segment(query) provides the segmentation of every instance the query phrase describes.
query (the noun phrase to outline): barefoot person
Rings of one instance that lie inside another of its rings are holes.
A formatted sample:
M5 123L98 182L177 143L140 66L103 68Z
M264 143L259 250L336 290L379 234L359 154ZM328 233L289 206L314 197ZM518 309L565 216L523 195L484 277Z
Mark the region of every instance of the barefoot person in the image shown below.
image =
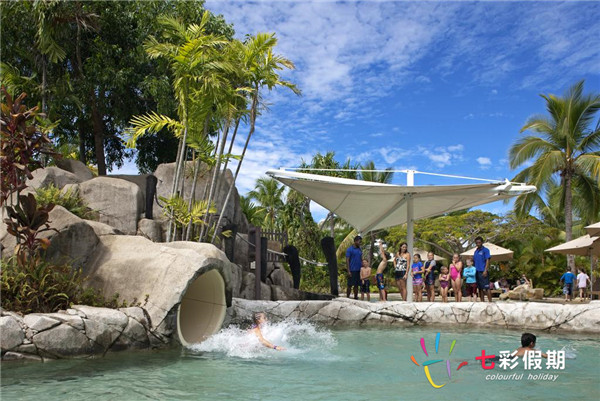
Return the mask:
M442 301L444 302L448 302L448 293L450 276L448 270L447 266L442 266L439 279L440 281L440 292L442 297Z
M477 298L476 268L473 266L473 262L472 258L468 257L466 261L467 267L463 270L466 284L467 295L470 302L475 302Z
M588 286L590 281L589 277L584 271L582 268L578 268L579 273L576 278L577 278L578 287L579 291L579 296L580 300L583 300L587 298L586 290Z
M387 294L385 289L384 278L384 273L387 267L388 262L391 257L383 248L383 241L379 241L379 249L380 255L382 259L378 266L376 273L376 279L377 287L379 291L380 301L387 301Z
M403 301L406 301L407 292L406 288L406 284L408 272L408 264L411 258L408 248L407 243L403 242L401 244L395 260L395 267L394 276L395 280Z
M353 289L354 295L354 299L358 299L358 288L360 284L360 272L362 265L362 252L361 248L362 240L362 236L355 236L353 245L348 248L346 252L346 266L348 274L347 297L350 298L351 289Z
M423 277L424 271L423 263L421 261L421 256L416 253L413 257L413 263L411 267L411 274L413 278L412 281L414 290L415 298L415 302L422 302Z
M432 303L435 299L435 290L434 292L435 279L439 272L439 268L434 258L434 253L430 250L427 255L427 259L428 259L425 263L425 283L427 295L427 301Z
M571 272L571 268L567 266L567 271L561 276L560 281L562 283L564 282L563 292L565 296L565 301L571 301L573 298L573 283L576 279L576 276Z
M261 312L253 313L253 321L254 323L250 329L253 334L255 334L259 342L266 347L281 351L286 349L284 347L278 346L273 344L264 338L261 331L261 326L265 324L267 320L265 313Z
M371 267L370 267L367 259L363 259L360 274L361 286L360 284L361 300L362 302L366 293L368 303L370 300L370 279L372 271Z
M450 265L450 276L453 290L456 303L462 301L462 273L463 265L459 255L456 252L453 256L452 261Z
M492 296L489 279L489 268L491 255L489 249L483 246L483 238L479 236L475 238L475 243L477 247L474 252L473 259L476 270L476 276L477 286L479 290L480 300L484 302L484 292L487 293L488 301L492 303Z

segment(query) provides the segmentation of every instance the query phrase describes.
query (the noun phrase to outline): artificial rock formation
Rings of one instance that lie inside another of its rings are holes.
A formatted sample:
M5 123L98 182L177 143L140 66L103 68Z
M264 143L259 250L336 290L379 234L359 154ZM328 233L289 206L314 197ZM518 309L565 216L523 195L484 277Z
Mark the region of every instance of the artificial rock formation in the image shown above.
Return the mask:
M485 303L481 302L443 303L420 303L392 302L370 303L339 298L331 301L292 301L280 302L233 299L233 306L229 308L225 324L244 324L249 322L253 312L264 311L274 320L293 319L306 320L330 326L364 326L381 325L402 326L425 325L465 325L489 328L525 329L600 334L600 301L593 301L588 304L572 305L520 302Z

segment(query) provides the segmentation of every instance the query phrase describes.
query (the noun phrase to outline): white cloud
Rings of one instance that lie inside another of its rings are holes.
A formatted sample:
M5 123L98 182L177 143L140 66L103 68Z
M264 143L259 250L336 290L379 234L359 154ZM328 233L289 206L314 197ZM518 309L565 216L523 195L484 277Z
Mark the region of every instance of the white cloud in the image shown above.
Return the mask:
M482 169L488 169L491 165L492 163L490 158L486 157L478 157L476 160Z

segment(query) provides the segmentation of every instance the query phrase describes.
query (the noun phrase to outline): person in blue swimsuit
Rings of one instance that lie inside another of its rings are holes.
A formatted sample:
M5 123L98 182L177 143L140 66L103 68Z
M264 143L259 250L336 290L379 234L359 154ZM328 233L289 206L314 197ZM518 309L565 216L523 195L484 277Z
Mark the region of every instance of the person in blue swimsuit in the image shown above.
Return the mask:
M379 241L379 249L380 255L382 259L378 266L376 273L376 277L377 287L379 290L380 297L380 301L387 301L387 293L385 289L384 278L384 273L387 267L388 261L392 258L384 249L383 245L383 241Z

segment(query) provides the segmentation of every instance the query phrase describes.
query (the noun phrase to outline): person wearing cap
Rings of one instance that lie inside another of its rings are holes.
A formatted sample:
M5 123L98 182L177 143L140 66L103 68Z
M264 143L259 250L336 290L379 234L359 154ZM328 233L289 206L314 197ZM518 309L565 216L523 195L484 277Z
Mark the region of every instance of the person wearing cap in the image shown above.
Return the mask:
M354 298L358 300L358 290L360 283L360 272L362 265L362 251L360 247L362 242L362 237L358 235L355 236L353 245L348 248L346 252L346 265L348 273L347 298L350 298L351 288L353 288Z

